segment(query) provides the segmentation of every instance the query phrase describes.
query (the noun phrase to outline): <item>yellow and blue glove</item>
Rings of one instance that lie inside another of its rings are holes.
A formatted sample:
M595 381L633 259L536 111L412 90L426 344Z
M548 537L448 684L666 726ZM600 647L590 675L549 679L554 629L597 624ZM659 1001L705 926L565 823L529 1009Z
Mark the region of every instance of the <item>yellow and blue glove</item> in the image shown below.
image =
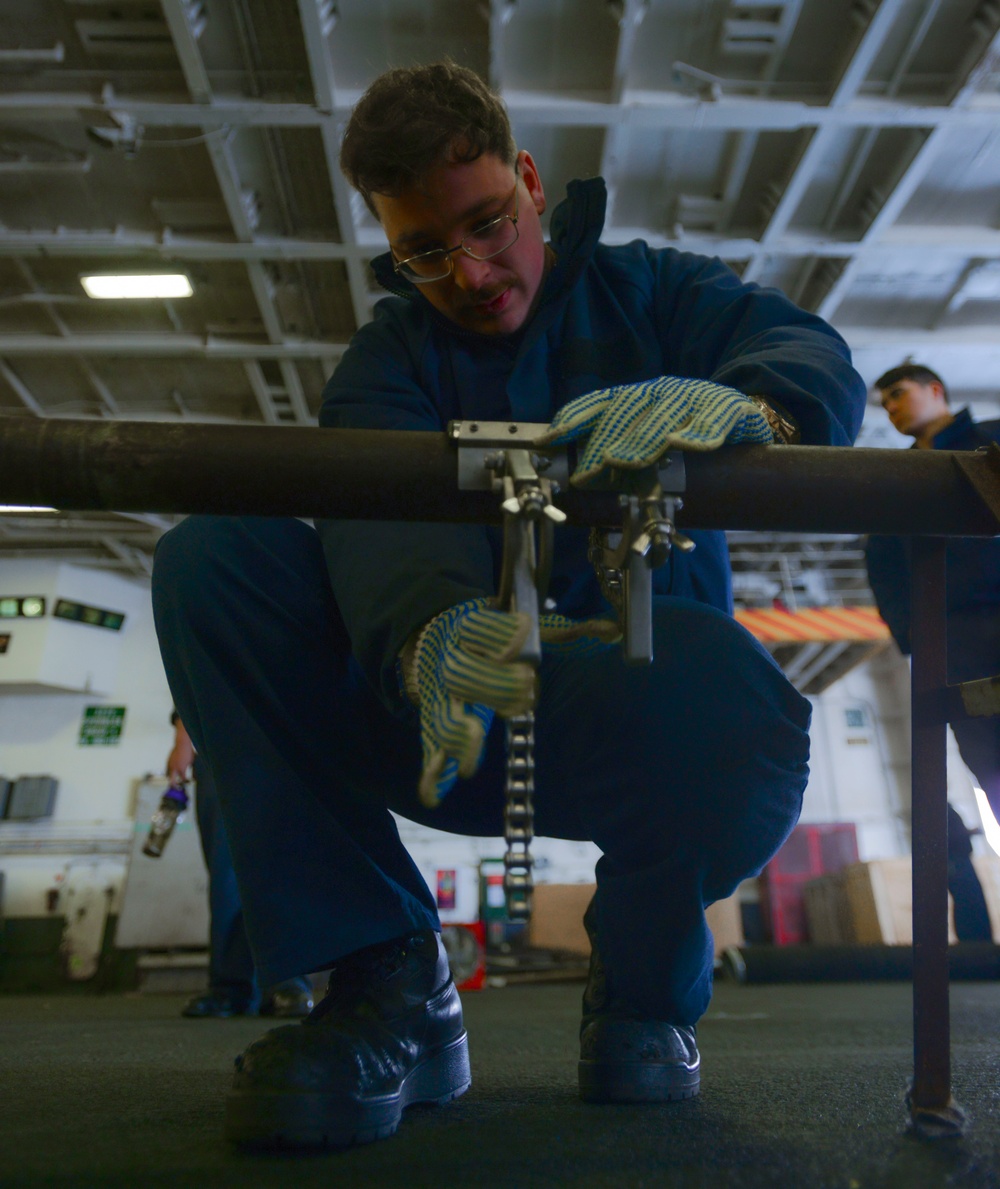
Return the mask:
M652 464L670 449L708 451L725 444L750 443L768 444L774 442L773 430L758 405L738 390L706 380L664 376L657 379L595 391L570 401L558 412L546 431L536 439L537 446L558 445L590 435L570 482L583 485L607 468L638 469Z
M420 708L423 767L419 787L421 802L435 807L452 789L458 777L470 778L479 768L487 734L495 714L507 718L525 714L535 706L536 674L533 665L519 659L531 622L526 614L498 610L483 598L455 605L431 620L419 635L411 661L403 661L407 692ZM544 646L561 653L584 653L599 650L621 638L618 625L608 620L575 621L559 615L540 616L540 632Z

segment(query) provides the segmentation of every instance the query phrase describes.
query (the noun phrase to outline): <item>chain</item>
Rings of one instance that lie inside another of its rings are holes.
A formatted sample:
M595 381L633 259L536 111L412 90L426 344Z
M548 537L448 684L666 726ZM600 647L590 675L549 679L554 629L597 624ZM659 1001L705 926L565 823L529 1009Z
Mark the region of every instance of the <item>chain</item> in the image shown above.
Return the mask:
M504 820L507 849L504 858L505 871L504 884L509 920L526 921L530 918L533 889L531 845L533 837L534 747L534 713L530 712L507 720L507 750L506 797Z
M620 532L616 535L607 530L594 527L590 531L588 545L588 558L596 573L603 597L614 609L621 625L624 615L624 595L621 569L616 569L606 564L606 558L620 540Z

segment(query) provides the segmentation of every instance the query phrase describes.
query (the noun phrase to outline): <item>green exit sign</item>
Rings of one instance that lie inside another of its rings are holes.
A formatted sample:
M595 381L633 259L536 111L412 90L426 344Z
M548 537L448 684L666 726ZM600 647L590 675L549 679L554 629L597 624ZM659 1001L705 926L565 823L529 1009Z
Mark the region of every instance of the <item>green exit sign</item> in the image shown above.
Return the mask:
M126 711L126 707L110 706L91 706L84 709L79 740L79 746L103 746L116 745L121 737Z

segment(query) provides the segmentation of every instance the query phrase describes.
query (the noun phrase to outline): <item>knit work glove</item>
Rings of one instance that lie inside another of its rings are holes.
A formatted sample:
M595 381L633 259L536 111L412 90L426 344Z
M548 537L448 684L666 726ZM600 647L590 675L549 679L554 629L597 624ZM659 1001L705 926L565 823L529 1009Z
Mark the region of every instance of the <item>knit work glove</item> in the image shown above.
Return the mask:
M590 435L570 482L581 486L607 468L637 469L650 465L670 449L712 450L726 443L773 443L773 431L758 406L738 390L706 380L675 377L662 378L595 391L568 402L557 414L546 431L535 441L539 446L558 445Z
M531 625L527 614L498 611L485 598L457 604L431 620L418 637L412 664L404 667L407 691L420 708L423 766L418 793L423 804L433 808L451 791L458 777L470 778L479 768L487 734L496 713L505 718L527 713L534 706L536 685L534 666L518 659ZM604 620L574 621L562 616L546 615L539 620L543 643L561 653L597 651L621 637L617 624Z

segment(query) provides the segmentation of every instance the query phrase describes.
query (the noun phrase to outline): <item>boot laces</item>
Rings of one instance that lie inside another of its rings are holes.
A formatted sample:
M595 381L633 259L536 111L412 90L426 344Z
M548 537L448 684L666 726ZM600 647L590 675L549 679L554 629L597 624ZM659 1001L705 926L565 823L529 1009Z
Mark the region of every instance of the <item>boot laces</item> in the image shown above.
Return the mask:
M326 993L307 1018L307 1022L314 1022L327 1016L355 1008L378 984L388 981L402 968L410 952L411 938L407 937L368 947L345 956L337 961L330 969Z

